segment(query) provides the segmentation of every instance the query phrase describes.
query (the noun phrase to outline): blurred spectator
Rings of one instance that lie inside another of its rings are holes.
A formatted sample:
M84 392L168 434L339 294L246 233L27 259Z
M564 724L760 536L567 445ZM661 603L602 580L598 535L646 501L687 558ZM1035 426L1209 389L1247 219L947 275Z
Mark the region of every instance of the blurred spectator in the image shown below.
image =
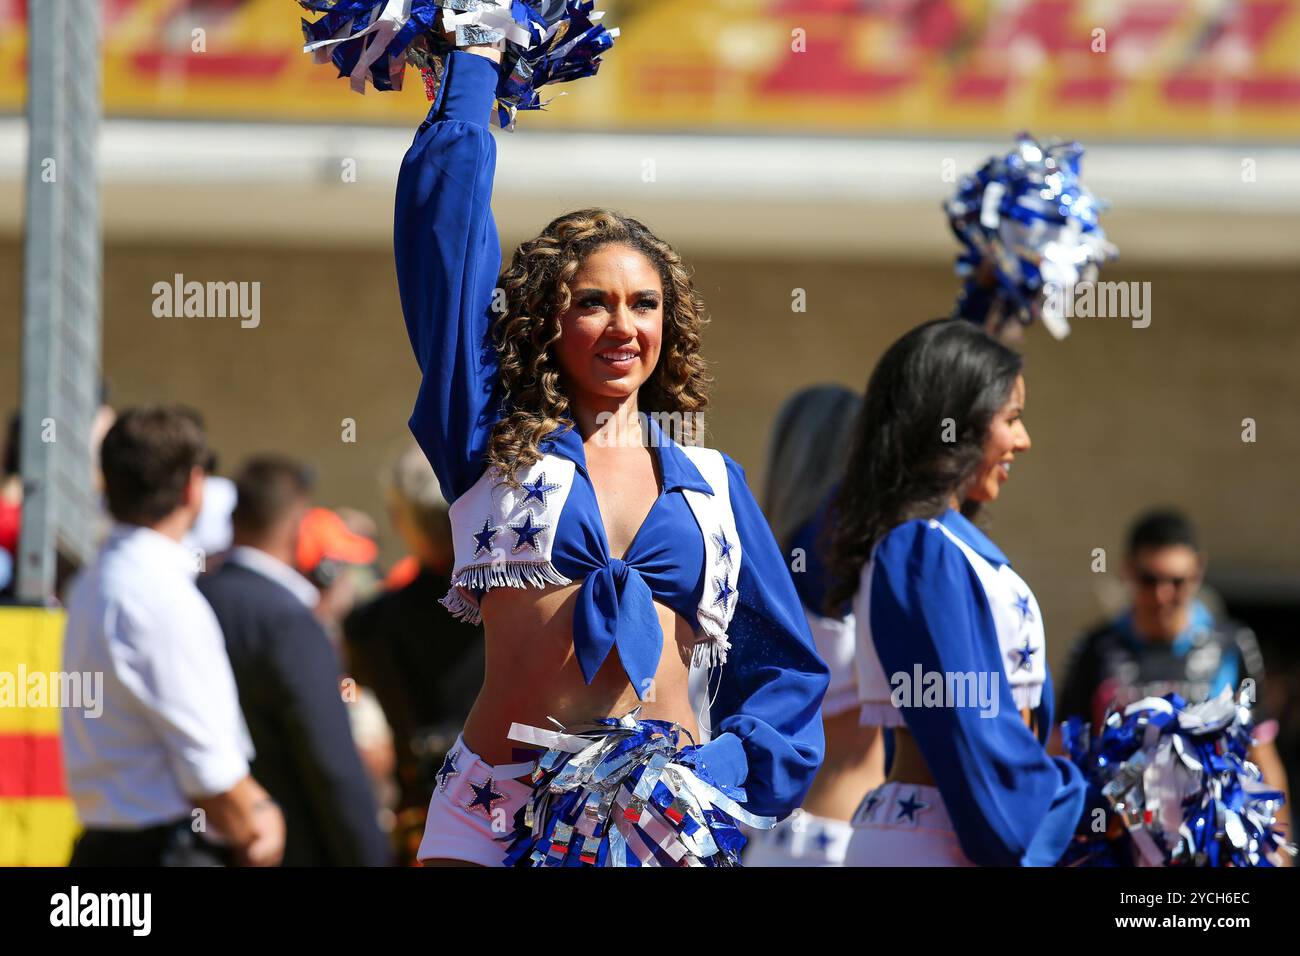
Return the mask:
M284 865L387 865L390 855L378 822L377 809L350 731L347 712L339 690L340 662L313 610L319 597L316 587L294 569L301 522L310 509L311 480L305 468L280 456L263 456L249 461L236 479L237 501L232 517L234 545L219 569L200 582L200 590L212 605L223 630L242 705L258 754L253 770L284 809L287 831Z
M886 728L861 724L856 665L857 622L850 605L839 609L838 615L827 614L824 605L832 580L823 547L827 529L834 526L832 507L853 441L853 427L862 407L862 395L842 386L828 384L804 387L784 402L772 426L764 509L775 538L787 559L818 653L830 670L830 682L821 707L825 744L822 765L800 809L772 830L755 832L746 850L745 866L842 866L852 830L851 820L864 795L885 781Z
M394 732L401 792L399 837L406 860L414 859L414 847L406 847L405 836L413 833L416 846L423 831L423 819L432 791L432 774L454 740L483 682L484 651L481 630L456 621L438 602L448 592L453 556L448 508L432 470L420 450L413 445L396 463L388 493L390 519L418 565L418 573L407 583L358 608L344 621L346 648L356 680L375 691Z
M378 549L374 539L354 531L340 513L316 506L304 515L300 526L295 555L296 568L320 591L320 599L314 611L336 646L341 638L342 621L356 604L357 580L354 569L371 567L377 558Z
M24 490L21 474L21 410L14 412L8 421L4 442L0 449L0 602L7 602L15 596L16 588L17 560ZM107 402L107 385L100 382L100 403L90 421L89 436L90 466L90 486L96 500L102 500L104 489L101 461L101 444L117 418L116 412ZM93 514L92 539L97 545L105 539L113 524L112 516L100 505ZM62 595L77 565L69 560L60 552L57 557L55 594Z
M361 593L372 594L375 584L374 564L378 555L376 522L365 513L354 509L331 510L317 507L306 513L300 526L296 557L298 570L317 587L320 597L315 612L336 651L341 649L343 620L353 610ZM396 760L392 732L374 692L350 679L343 689L352 734L381 810L386 830L391 830L397 797L394 780Z
M104 491L101 458L102 442L117 419L117 413L109 403L109 390L106 382L101 381L99 389L99 404L91 421L89 437L91 448L91 461L93 485L96 493L100 494Z
M1123 574L1130 593L1130 609L1087 634L1076 644L1060 695L1059 720L1077 716L1097 727L1109 709L1121 709L1145 697L1177 693L1190 703L1203 701L1227 688L1235 693L1244 678L1254 679L1256 702L1261 701L1265 666L1254 634L1246 627L1226 619L1217 621L1198 596L1207 563L1190 520L1179 512L1160 510L1144 513L1130 529ZM1249 755L1271 785L1286 791L1286 776L1275 746L1277 726L1258 702L1254 710L1256 743Z
M374 518L364 511L356 508L341 507L336 509L337 514L344 524L351 532L376 544L378 540L379 532L378 524Z
M103 674L102 714L76 707L62 707L62 747L68 787L85 830L73 850L72 865L219 865L231 858L252 865L276 865L284 849L284 819L273 801L249 774L251 747L218 623L194 585L197 563L181 542L201 508L206 442L198 415L181 408L147 407L126 411L110 429L102 444L102 464L108 508L116 522L96 557L75 582L69 599L62 668L68 672Z
M207 558L222 554L231 547L233 539L231 517L236 501L236 489L233 481L228 478L208 473L205 479L203 497L203 507L186 539L186 544L191 550L200 552ZM209 465L210 473L215 464L213 460Z
M112 517L103 504L104 482L102 467L102 444L108 432L117 419L117 413L110 403L108 383L101 380L99 387L99 405L90 423L89 436L91 459L91 484L96 498L101 499L101 506L96 512L92 530L93 540L98 543L103 541L111 529Z
M16 411L8 421L3 449L0 453L0 597L5 597L13 593L21 516L23 489L19 466L20 442L20 415Z

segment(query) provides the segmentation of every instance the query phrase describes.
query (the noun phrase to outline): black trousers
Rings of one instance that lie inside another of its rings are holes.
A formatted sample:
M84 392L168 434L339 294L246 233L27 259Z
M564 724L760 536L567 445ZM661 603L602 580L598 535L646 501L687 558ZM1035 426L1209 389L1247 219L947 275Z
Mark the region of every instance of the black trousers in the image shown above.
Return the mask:
M129 866L134 867L217 867L234 865L230 850L208 842L191 829L190 819L186 817L174 822L143 829L86 829L76 841L69 867Z

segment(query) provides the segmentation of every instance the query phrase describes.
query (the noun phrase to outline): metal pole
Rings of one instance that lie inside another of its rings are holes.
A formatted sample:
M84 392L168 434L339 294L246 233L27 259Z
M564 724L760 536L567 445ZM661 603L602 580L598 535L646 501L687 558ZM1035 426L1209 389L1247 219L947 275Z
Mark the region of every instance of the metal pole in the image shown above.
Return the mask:
M98 402L101 290L101 247L96 156L99 118L99 5L93 0L29 4L28 97L29 152L26 179L20 466L25 487L17 569L17 597L24 602L47 603L54 597L59 553L75 563L86 559L91 549L93 504L89 430Z

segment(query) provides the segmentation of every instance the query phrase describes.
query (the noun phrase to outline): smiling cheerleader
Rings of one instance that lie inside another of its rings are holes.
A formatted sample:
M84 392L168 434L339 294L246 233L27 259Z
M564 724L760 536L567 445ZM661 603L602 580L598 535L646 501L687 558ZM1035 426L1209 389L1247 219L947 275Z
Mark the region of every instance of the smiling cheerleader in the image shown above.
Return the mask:
M440 42L457 45L439 63L435 99L402 164L396 192L395 253L402 307L423 380L410 423L448 498L456 552L452 588L443 602L452 613L486 629L486 678L462 733L440 771L419 856L426 864L535 865L733 865L744 842L737 825L768 828L799 805L823 756L819 706L828 682L792 582L739 465L697 441L709 383L699 350L704 307L678 254L640 222L603 208L563 214L518 248L504 273L491 204L496 151L488 117L511 120L507 107L529 108L538 79L589 75L610 41L587 3L537 4L519 23L493 4L446 1ZM692 666L710 670L711 711L698 721L687 691ZM369 53L340 55L337 65L353 75ZM400 38L407 26L396 21L375 33ZM382 79L394 75L379 57L368 68ZM323 32L369 29L362 19Z
M1022 357L970 323L939 320L914 328L886 351L870 378L845 480L836 503L832 564L838 583L828 594L828 608L852 598L857 634L856 663L861 722L892 729L895 752L884 784L866 794L855 814L845 865L902 866L1053 865L1066 850L1084 810L1086 787L1080 770L1068 760L1046 754L1053 700L1041 611L1027 583L1014 571L1004 552L969 520L979 508L1000 497L1016 458L1031 448L1023 418L1026 396Z

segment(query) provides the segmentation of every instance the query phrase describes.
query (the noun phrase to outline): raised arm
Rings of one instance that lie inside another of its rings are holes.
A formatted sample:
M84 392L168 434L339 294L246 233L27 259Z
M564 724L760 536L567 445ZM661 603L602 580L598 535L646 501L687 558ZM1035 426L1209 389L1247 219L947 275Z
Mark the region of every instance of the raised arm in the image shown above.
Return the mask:
M727 632L731 646L727 660L710 679L717 696L711 708L713 739L699 751L702 763L719 782L744 787L747 796L746 809L760 815L785 817L800 805L822 761L825 748L820 706L829 682L828 669L817 654L802 605L772 532L749 490L742 468L727 458L730 498L743 555L737 588L739 601Z
M397 278L406 325L423 377L409 427L434 468L445 496L453 502L481 476L487 439L499 412L497 361L490 340L491 309L501 263L501 249L490 205L497 147L488 127L498 78L497 65L485 56L460 50L450 53L436 100L403 160L397 184L394 237Z
M975 701L959 706L903 707L904 717L939 788L965 854L976 864L998 866L1051 866L1065 851L1083 812L1086 787L1079 770L1066 759L1049 757L1041 743L1022 721L1008 685L991 614L982 585L963 553L938 529L916 519L892 530L877 547L870 594L871 632L885 674L909 674L919 665L923 673L993 675L998 678L996 707L985 708Z

